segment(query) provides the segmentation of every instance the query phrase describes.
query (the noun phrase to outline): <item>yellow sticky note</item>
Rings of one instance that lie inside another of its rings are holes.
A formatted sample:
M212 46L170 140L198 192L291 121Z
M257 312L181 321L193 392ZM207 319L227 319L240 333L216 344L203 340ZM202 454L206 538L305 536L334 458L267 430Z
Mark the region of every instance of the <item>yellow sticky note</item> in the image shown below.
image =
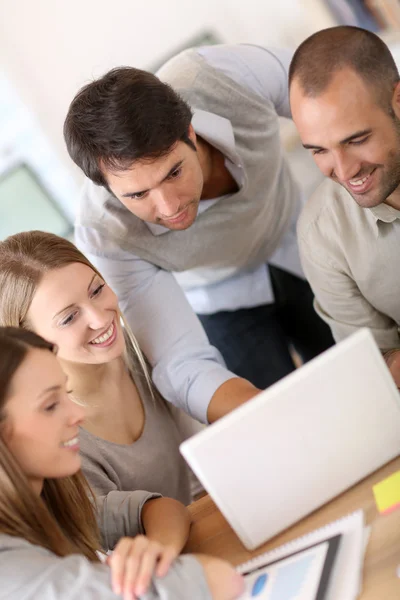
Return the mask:
M373 487L373 491L378 509L380 513L387 513L399 507L400 507L400 470L374 486Z

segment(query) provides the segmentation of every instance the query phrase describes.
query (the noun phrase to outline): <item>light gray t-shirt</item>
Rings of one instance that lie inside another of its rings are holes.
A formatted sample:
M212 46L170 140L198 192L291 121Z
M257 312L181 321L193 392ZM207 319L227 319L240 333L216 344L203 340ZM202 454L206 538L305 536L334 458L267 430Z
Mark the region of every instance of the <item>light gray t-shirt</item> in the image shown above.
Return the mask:
M235 375L223 368L220 354L212 347L181 290L181 284L197 313L208 313L255 306L272 301L272 291L265 262L270 261L297 274L301 273L294 225L301 202L299 188L292 176L280 144L278 115L290 117L287 88L287 70L290 58L289 53L244 45L217 45L212 47L186 51L168 62L159 73L190 105L194 113L193 124L196 133L223 153L227 167L240 188L239 193L201 202L202 208L207 202L207 210L200 211L194 224L186 231L157 234L143 222L137 223L144 240L128 229L134 219L118 200L112 214L105 211L103 203L109 201L109 193L88 181L84 190L76 226L76 243L97 267L117 294L125 316L153 368L153 382L166 399L187 411L203 423L207 423L207 407L216 390ZM154 249L163 264L150 255ZM140 244L145 255L133 246ZM170 270L179 275L179 284Z
M191 476L189 469L179 451L179 446L182 441L199 430L202 426L176 408L169 405L157 394L154 400L139 379L135 378L143 405L145 418L142 434L133 444L123 445L103 440L81 428L80 435L80 444L83 472L96 496L98 508L98 518L104 549L112 549L123 535L133 536L143 532L140 516L143 503L156 494L176 499L186 505L192 501Z
M85 557L77 554L64 557L59 557L42 547L33 545L23 539L0 534L0 600L121 600L121 596L114 594L111 587L110 570L107 565L89 562ZM186 555L178 558L164 578L153 578L149 591L140 600L187 600L192 597L198 600L212 600L201 564L192 556Z

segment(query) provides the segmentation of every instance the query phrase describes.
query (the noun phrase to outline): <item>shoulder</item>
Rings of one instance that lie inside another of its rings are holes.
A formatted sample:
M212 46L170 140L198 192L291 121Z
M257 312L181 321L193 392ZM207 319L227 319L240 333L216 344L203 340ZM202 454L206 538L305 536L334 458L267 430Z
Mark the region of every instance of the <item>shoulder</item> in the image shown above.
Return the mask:
M157 70L156 75L160 80L173 86L174 87L178 80L181 85L191 85L193 81L206 63L198 54L196 50L191 48L192 49L186 49L170 59Z
M247 63L239 52L241 46L213 46L204 53L202 48L197 48L186 50L173 58L160 68L157 74L160 80L172 86L189 105L194 110L204 110L226 118L233 122L238 119L242 127L249 118L254 128L254 119L258 118L262 121L273 107L272 102L261 96L247 80L251 72ZM247 109L243 109L243 104L247 104Z
M24 579L39 573L57 558L57 557L48 550L40 546L32 544L22 538L0 534L0 581L7 586L7 580ZM20 568L24 564L24 569Z

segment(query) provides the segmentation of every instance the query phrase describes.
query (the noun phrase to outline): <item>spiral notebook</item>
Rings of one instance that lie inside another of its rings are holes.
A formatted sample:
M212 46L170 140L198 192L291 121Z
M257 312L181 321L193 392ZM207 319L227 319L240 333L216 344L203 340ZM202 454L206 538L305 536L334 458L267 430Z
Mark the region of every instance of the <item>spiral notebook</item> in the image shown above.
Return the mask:
M365 527L363 510L359 510L310 533L294 540L269 552L260 555L238 566L237 570L247 577L265 566L270 565L307 549L320 545L328 540L340 535L340 542L329 579L329 585L324 595L324 600L355 600L361 592L362 566L369 530ZM250 593L250 585L248 585L246 594L243 599L250 598L258 595L260 599L268 600L274 597L272 586L269 595L266 590L265 595ZM291 598L303 597L295 593ZM310 600L314 600L317 596L310 596ZM295 576L299 576L297 571Z

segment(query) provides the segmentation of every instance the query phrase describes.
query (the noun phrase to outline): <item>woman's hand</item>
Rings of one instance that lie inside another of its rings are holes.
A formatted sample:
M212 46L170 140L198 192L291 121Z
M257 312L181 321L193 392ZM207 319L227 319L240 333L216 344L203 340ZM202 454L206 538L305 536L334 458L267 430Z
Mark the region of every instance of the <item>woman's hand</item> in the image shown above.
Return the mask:
M113 553L108 557L107 562L111 568L112 581L112 585L114 593L123 595L124 600L134 600L146 592L150 583L152 576L161 577L165 576L174 560L177 556L177 550L170 546L164 546L158 542L149 539L143 535L139 535L134 538L125 537L119 541Z

